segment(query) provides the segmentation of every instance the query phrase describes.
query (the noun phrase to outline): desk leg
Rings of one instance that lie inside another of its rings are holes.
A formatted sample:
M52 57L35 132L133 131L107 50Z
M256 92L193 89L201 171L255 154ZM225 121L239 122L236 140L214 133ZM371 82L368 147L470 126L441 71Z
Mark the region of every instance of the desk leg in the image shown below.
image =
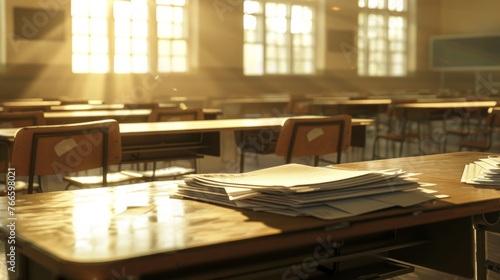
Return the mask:
M489 278L488 276L489 272L499 274L500 272L500 263L498 255L498 248L491 248L493 242L489 242L488 237L489 234L500 234L500 212L493 212L480 215L474 216L474 224L476 239L476 280L485 280Z

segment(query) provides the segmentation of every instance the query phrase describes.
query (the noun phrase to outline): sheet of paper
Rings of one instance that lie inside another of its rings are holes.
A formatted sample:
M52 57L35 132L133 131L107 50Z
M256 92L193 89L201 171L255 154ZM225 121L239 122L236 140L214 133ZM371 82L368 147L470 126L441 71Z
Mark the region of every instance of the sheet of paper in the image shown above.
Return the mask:
M389 193L382 194L371 196L370 199L372 199L384 202L389 203L403 207L406 207L418 204L435 199L436 197L433 195L422 192L417 190L418 191L404 191Z
M357 215L379 210L388 208L396 206L394 204L386 202L370 199L366 197L357 197L359 198L354 198L339 200L334 201L325 203L325 204L349 213L355 215Z

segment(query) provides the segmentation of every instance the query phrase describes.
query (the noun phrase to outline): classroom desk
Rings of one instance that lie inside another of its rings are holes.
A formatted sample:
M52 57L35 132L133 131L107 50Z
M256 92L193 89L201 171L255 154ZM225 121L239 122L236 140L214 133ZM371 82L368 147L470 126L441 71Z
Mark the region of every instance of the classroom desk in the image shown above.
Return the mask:
M71 123L93 121L105 119L114 119L122 123L133 123L146 122L151 113L151 109L139 109L121 110L101 110L79 111L44 112L44 114L47 124L66 124ZM218 115L222 115L222 111L218 109L203 109L205 119L216 119Z
M336 165L340 168L380 170L397 166L409 172L420 172L419 181L437 184L431 188L450 197L406 208L393 208L353 217L327 221L308 217L292 217L221 206L185 199L178 199L172 194L176 186L166 182L149 183L127 186L17 196L14 217L8 214L7 197L0 197L0 231L5 239L10 233L8 218L16 217L16 268L29 280L29 268L42 268L51 272L50 279L107 279L126 275L143 279L209 279L244 275L249 279L262 279L265 272L274 275L273 279L296 279L318 272L317 264L328 264L333 261L348 261L355 257L377 253L396 259L466 277L473 278L474 262L472 216L500 210L500 192L492 189L474 187L459 182L464 165L488 154L473 152L456 153Z
M349 114L355 116L363 115L374 116L381 112L385 112L388 106L393 101L390 99L371 99L349 100L326 100L323 99L319 100L313 100L311 103L313 114L328 115Z
M127 161L133 161L148 160L152 158L173 157L178 157L184 155L187 157L197 154L216 156L220 156L220 133L224 131L256 131L265 130L270 131L274 136L278 135L282 125L287 118L280 118L231 119L213 120L205 120L180 122L146 123L124 123L120 124L120 132L122 136L122 160ZM352 129L351 146L364 147L366 135L366 126L373 124L373 120L369 119L358 119L354 118L352 121Z
M235 118L256 116L257 117L270 117L274 116L277 117L285 115L288 103L290 101L290 97L286 96L281 97L264 97L242 98L235 98L220 100L222 109L226 118Z
M143 109L141 104L130 104L128 109L125 104L70 104L67 105L50 106L50 112L61 112L82 111L105 110L116 110L137 109ZM160 108L178 108L177 104L169 103L161 103L157 105Z

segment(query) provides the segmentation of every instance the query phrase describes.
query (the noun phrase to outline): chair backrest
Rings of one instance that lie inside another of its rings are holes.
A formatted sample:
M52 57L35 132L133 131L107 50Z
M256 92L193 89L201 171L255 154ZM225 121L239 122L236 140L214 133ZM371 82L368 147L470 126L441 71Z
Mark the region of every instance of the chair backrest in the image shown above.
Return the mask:
M0 113L0 128L18 128L26 126L30 126L45 125L45 120L43 112L39 111L32 112L18 112L4 113Z
M301 156L319 156L334 153L338 153L338 162L340 162L340 156L341 152L349 148L351 140L351 115L337 115L339 116L310 118L290 118L286 120L280 132L276 147L275 154L279 156L285 156L288 164L292 157Z
M101 167L103 168L103 180L106 185L107 165L118 164L121 160L121 140L118 121L112 120L103 120L91 122L62 125L38 126L24 127L17 131L12 147L11 158L11 168L16 168L16 175L23 176L29 176L29 184L32 189L33 177L37 175L58 175Z
M158 109L154 109L148 118L148 122L159 122L180 121L204 120L203 112L201 108L183 109L171 109L162 108Z
M312 98L307 98L304 97L300 98L293 98L288 102L287 107L287 113L290 114L311 114L312 112L312 105L311 107Z

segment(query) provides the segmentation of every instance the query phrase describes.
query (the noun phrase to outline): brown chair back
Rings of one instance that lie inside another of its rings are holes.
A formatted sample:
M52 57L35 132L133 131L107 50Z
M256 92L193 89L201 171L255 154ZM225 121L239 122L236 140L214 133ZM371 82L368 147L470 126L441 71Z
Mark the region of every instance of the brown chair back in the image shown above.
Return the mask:
M313 156L317 157L323 155L334 153L338 153L337 159L337 163L340 163L340 158L341 152L349 148L351 140L351 115L339 115L334 117L302 118L291 118L286 120L281 130L276 147L275 154L279 156L286 156L286 162L289 163L292 157L301 156ZM318 164L316 159L315 165Z
M4 113L0 113L0 128L17 128L26 126L30 126L45 125L45 120L43 112L39 111L35 111L31 112L20 112Z
M103 120L84 123L61 125L38 126L25 127L16 132L11 154L11 168L15 168L17 176L29 176L29 185L28 193L32 193L34 175L58 175L101 167L103 168L103 185L107 184L106 177L108 165L121 163L121 140L118 121L112 120Z
M203 112L201 108L183 109L171 109L162 108L158 109L154 109L148 118L148 122L159 122L180 121L204 120Z
M312 112L312 105L311 107L312 98L307 98L303 97L305 98L295 98L291 99L287 105L287 113L293 115L298 115L311 114Z

